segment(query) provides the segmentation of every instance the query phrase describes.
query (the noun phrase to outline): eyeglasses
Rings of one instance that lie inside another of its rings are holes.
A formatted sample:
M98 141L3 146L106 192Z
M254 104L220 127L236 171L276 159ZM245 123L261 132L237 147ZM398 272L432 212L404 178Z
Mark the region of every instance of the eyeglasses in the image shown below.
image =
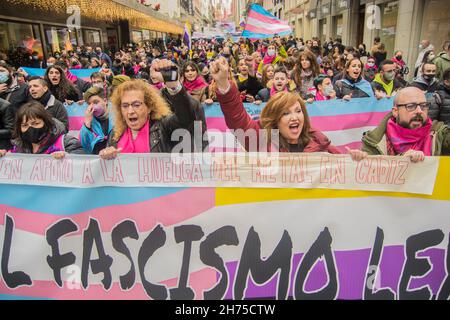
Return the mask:
M130 104L128 103L122 103L121 106L122 109L127 109L131 106L133 109L137 109L141 107L144 103L144 102L139 101L135 101Z
M416 103L400 104L396 106L399 107L405 107L405 108L408 112L412 112L416 110L418 106L419 106L422 111L428 111L431 105L431 103L429 102L425 102L423 103Z

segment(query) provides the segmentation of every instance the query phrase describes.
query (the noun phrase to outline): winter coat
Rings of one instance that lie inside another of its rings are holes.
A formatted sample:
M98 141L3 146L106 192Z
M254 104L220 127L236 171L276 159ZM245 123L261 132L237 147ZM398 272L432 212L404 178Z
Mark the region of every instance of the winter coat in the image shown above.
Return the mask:
M371 84L372 88L374 92L379 91L380 91L387 94L385 95L391 96L395 92L402 88L403 88L403 84L399 81L396 79L392 80L393 82L393 87L391 92L387 92L386 88L385 87L386 85L383 80L381 74L378 73L375 77L374 81Z
M442 52L432 61L435 63L437 69L436 70L436 76L438 80L442 81L445 70L449 69L450 67L450 57L448 53Z
M58 119L53 119L54 125L50 133L41 143L39 150L34 154L49 154L60 151L64 151L68 153L79 154L85 154L85 153L78 139L65 133L65 127ZM19 138L13 140L13 146L12 153L20 153L33 154L32 145L26 142Z
M334 88L335 89L337 98L340 99L347 95L352 94L352 98L359 98L374 97L374 93L370 84L368 81L361 78L356 81L355 81L348 78L336 81Z
M387 148L386 132L388 120L394 116L390 112L381 122L378 127L371 131L364 133L362 140L363 144L362 150L366 152L370 155L388 155ZM450 155L450 127L446 126L443 122L439 122L435 120L432 125L431 132L433 139L432 149L433 151L433 156L446 156Z
M436 120L444 122L446 125L450 125L450 88L446 87L442 82L437 87L436 91L431 99L431 106L428 115L432 120Z
M225 118L225 121L229 129L241 129L245 131L251 129L255 130L259 136L258 132L263 129L260 120L254 120L249 116L242 103L238 89L233 83L230 83L231 86L230 91L225 94L217 93L218 100ZM311 139L307 145L303 147L303 152L313 153L314 152L325 152L339 154L340 152L336 147L332 145L329 139L319 131L311 129L310 133ZM241 141L247 151L255 151L250 148L251 144L247 141ZM280 150L286 152L288 150Z
M414 81L409 84L409 87L414 87L418 88L423 91L425 91L429 93L434 93L436 90L438 83L438 81L435 77L431 83L429 83L421 76L419 77L413 80Z
M151 153L170 153L177 142L173 142L171 139L172 133L177 129L188 129L196 119L196 114L189 102L188 97L189 95L184 87L175 95L169 95L170 104L173 108L174 113L159 120L154 119L150 119L149 141ZM109 136L107 146L112 146L117 148L118 140L114 140L114 128Z
M0 150L9 150L12 146L10 141L12 132L14 125L14 117L12 117L12 113L8 112L8 110L11 106L9 102L3 99L0 99Z

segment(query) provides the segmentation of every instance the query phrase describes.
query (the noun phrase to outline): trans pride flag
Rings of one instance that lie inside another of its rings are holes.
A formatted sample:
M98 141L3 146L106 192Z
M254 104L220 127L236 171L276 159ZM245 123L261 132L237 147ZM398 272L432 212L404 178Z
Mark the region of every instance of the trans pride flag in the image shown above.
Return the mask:
M91 82L90 81L90 77L93 73L98 72L100 72L101 68L95 68L91 69L71 69L69 70L72 74L85 81ZM24 67L20 67L31 76L35 76L44 77L45 75L46 69L34 68Z
M262 39L271 38L275 36L275 35L284 36L288 35L292 33L292 28L289 26L288 22L282 21L270 13L261 6L256 4L252 4L249 10L247 22L244 30L242 34L243 37L254 39Z

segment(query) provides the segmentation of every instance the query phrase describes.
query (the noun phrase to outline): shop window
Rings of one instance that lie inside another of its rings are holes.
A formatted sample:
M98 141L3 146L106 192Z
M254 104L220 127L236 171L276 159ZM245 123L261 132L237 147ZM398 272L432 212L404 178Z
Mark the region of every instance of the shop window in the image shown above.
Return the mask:
M17 67L30 65L31 60L30 59L32 52L37 52L40 59L43 59L43 48L38 25L0 21L0 52L6 53L8 56L8 62L14 66Z
M44 31L46 38L46 46L47 52L52 53L66 51L72 51L76 48L77 44L77 38L75 30L71 30L65 27L53 26L44 26Z
M102 45L100 31L97 30L83 29L83 38L84 44L85 46L98 47L96 46L102 47Z
M385 45L385 49L388 57L393 55L395 48L395 43L396 29L398 13L399 2L397 1L386 3L380 5L381 15L381 30L377 30L379 34L377 34L380 38L382 43Z
M421 34L421 40L426 39L430 41L435 47L437 52L442 51L442 46L446 40L450 39L450 8L448 0L436 0L434 1L426 1L424 11Z
M137 44L138 43L142 42L143 38L143 36L142 31L137 31L133 30L132 33L132 42Z

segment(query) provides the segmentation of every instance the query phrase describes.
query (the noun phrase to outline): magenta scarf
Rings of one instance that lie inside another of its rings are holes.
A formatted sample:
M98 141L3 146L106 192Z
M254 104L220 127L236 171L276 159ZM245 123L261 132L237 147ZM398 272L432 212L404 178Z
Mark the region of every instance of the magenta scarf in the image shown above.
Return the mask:
M199 76L193 81L189 81L185 79L183 83L184 86L190 94L191 92L195 90L204 88L208 86L208 85L204 79L200 76Z
M387 126L386 135L396 155L402 154L410 150L422 151L426 156L432 156L432 138L431 131L432 123L431 118L427 120L425 125L420 128L416 129L408 129L401 126L396 123L394 117L388 120Z
M150 125L148 120L145 125L139 130L136 140L133 140L132 130L128 127L118 142L117 147L122 149L121 153L150 153L150 145L149 143L150 137L149 133Z
M281 91L277 91L274 85L273 85L271 89L270 90L270 97L271 97L277 93ZM286 92L289 92L286 86L285 89L282 91Z
M160 90L164 88L165 86L164 87L164 82L157 82L159 83L154 83L152 84L153 86L154 87L158 90Z
M272 63L275 59L277 57L276 53L275 55L271 57L267 54L264 56L263 63L265 65L272 64Z

